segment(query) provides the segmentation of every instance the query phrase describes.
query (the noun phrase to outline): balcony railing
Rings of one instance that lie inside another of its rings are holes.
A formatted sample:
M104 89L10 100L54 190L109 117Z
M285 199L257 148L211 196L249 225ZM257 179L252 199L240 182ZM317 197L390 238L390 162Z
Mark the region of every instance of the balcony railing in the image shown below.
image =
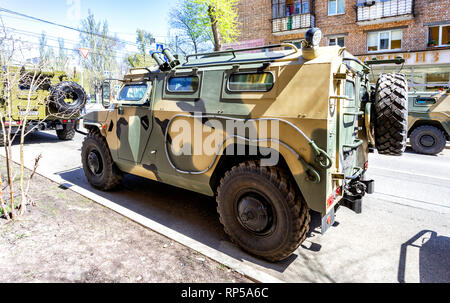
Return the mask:
M304 14L295 14L295 15L272 19L272 31L274 35L289 34L293 32L298 31L305 29L305 30L315 26L315 19L313 15L309 13Z
M362 24L367 23L373 23L388 22L389 20L413 17L413 0L357 0L357 22Z

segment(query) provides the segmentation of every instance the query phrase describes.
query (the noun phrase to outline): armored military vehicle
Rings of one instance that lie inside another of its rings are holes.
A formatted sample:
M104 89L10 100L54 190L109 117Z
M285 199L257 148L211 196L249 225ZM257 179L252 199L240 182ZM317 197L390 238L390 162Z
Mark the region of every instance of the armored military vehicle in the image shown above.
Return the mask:
M445 148L448 140L450 142L450 91L445 92L413 92L409 94L409 115L408 134L412 148L415 152L428 155L436 155L442 152Z
M28 69L23 66L21 67L12 66L4 67L0 72L0 110L5 120L6 127L10 127L13 134L18 130L25 116L27 117L25 126L27 130L56 130L57 135L60 140L73 140L75 133L75 122L86 103L87 98L84 89L77 83L79 79L75 69L74 74L71 78L67 73L58 71L45 71L32 69ZM14 86L10 88L11 112L11 122L9 118L7 99L6 96L8 83L3 75L7 72L11 73L10 79L15 79Z
M318 47L322 35L319 29L311 29L307 34L302 51L290 43L254 48L190 55L185 58L175 57L167 49L163 52L168 61L164 61L158 52L152 55L159 65L151 69L133 70L121 80L122 88L116 99L111 92L110 80L104 82L103 93L106 110L91 113L83 117L83 126L90 131L82 146L82 163L86 177L93 187L103 190L111 190L120 184L124 172L215 197L220 220L231 239L249 253L271 261L283 260L292 254L306 238L310 223L310 209L321 215L323 233L335 223L335 210L344 205L359 214L362 210L362 200L366 193L374 193L374 181L365 178L368 167L369 152L377 148L380 154L401 155L406 148L407 132L407 83L404 76L399 74L385 74L380 77L375 91L372 95L368 76L371 69L339 46Z

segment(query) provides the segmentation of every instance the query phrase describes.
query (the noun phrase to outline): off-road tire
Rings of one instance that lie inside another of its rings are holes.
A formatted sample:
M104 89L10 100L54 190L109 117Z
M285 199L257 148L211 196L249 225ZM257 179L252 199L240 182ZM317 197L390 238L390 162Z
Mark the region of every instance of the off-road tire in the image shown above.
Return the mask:
M376 148L380 154L389 155L402 155L406 148L408 125L408 85L405 76L401 74L382 74L379 79L376 86L375 103L375 134Z
M86 137L83 143L82 150L82 163L85 174L90 184L94 187L103 191L108 191L114 189L122 182L123 174L117 167L113 161L106 139L97 131L91 131ZM94 173L89 166L88 160L90 155L90 153L96 151L102 162L102 168L101 173Z
M265 259L271 262L275 262L283 260L290 256L301 244L306 238L309 228L310 218L309 209L301 194L297 193L290 178L280 168L260 166L259 161L249 161L234 167L226 173L218 188L217 201L218 205L217 210L220 216L220 221L224 227L225 232L229 235L232 241L249 253ZM242 224L238 214L239 201L246 192L253 191L266 197L272 208L273 216L271 232L266 234L256 234L248 229Z
M78 115L82 110L85 106L87 101L87 95L82 86L74 82L68 81L60 82L55 85L51 87L49 99L51 105L56 109L58 113L63 115L70 116ZM74 100L74 102L70 104L66 103L65 98L70 95Z
M445 149L446 145L446 138L444 133L439 129L433 126L422 126L415 129L411 134L410 139L411 145L414 151L421 154L430 155L436 155L440 153ZM429 140L426 142L423 141L425 136L427 136ZM431 144L426 144L429 142Z
M67 125L64 125L62 130L56 130L57 135L60 140L67 141L73 140L76 134L75 129L71 128L68 128Z

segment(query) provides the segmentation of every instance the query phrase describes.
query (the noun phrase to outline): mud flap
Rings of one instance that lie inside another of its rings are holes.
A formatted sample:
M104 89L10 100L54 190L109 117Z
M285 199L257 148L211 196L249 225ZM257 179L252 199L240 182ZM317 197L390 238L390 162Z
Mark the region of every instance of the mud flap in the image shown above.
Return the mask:
M335 210L336 209L332 208L329 213L322 218L322 222L321 233L322 235L326 233L326 231L334 225L335 221Z

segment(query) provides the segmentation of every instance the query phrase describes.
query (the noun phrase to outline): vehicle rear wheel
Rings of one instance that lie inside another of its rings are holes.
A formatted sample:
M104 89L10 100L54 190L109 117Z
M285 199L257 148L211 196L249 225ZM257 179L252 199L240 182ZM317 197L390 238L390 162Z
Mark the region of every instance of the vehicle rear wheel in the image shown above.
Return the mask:
M437 128L433 126L422 126L415 129L412 133L410 139L413 150L420 154L431 155L436 155L440 153L445 149L446 143L446 138L443 132Z
M123 174L117 167L113 161L105 138L98 132L90 132L83 143L82 150L82 163L85 174L90 184L96 188L105 191L112 190L120 184L123 178Z
M380 154L391 155L402 155L406 148L407 137L408 107L408 85L405 76L401 74L382 74L379 79L376 87L375 110L375 136L376 148Z
M286 174L278 168L261 166L258 161L249 161L231 169L221 181L218 191L217 200L220 219L225 231L235 243L251 254L258 256L273 262L284 260L292 254L306 238L310 220L309 210L301 195L296 193L294 186Z
M75 135L76 134L75 129L68 127L68 125L63 125L63 129L61 130L56 130L58 138L61 140L65 141L69 141L74 139Z

